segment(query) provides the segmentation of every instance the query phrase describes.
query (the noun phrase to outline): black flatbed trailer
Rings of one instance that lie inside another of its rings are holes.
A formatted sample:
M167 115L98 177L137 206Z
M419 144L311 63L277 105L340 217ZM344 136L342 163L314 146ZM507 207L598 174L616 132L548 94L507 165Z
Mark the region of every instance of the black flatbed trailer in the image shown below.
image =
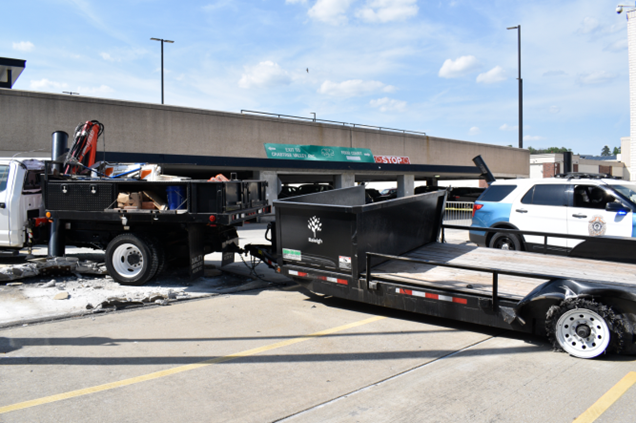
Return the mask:
M106 265L111 276L120 283L141 285L161 273L167 261L179 266L188 266L192 279L203 274L203 256L212 252L223 252L223 265L231 262L239 248L236 227L269 211L266 193L267 182L234 180L223 182L184 179L163 181L149 181L136 179L92 178L84 176L55 175L49 161L42 186L45 209L57 232L53 238L58 255L63 254L65 244L106 250ZM122 207L118 204L118 194L147 193L159 203L170 205L170 192L178 192L179 202L174 202L169 209L157 208L150 209Z
M549 336L555 346L577 357L592 358L609 351L634 354L636 350L636 264L551 256L518 251L507 251L438 242L445 208L446 192L440 191L365 205L363 187L354 187L290 198L275 202L276 220L271 246L248 246L246 250L269 261L272 266L313 292L392 308L512 330ZM635 251L636 243L632 242L626 245Z

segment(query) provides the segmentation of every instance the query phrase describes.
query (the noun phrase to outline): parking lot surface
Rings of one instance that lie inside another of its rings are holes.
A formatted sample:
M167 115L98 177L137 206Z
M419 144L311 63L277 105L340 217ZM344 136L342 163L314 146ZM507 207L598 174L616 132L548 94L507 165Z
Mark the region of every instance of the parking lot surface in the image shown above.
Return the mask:
M596 360L579 360L562 353L554 353L545 341L471 325L465 325L332 299L306 297L296 286L251 291L158 307L0 330L0 422L43 421L112 421L125 422L212 421L262 422L269 421L471 421L570 422L582 414L624 377L636 369L633 357L606 356ZM597 421L634 421L636 404L631 386Z
M67 422L71 421L132 422L212 421L217 422L412 422L474 421L479 422L632 422L636 420L636 358L608 354L594 360L581 360L553 351L545 339L308 294L298 286L261 266L252 271L236 262L233 275L218 283L212 296L196 300L172 302L167 306L141 308L0 329L0 422ZM242 244L262 241L263 226L251 226L241 231ZM446 234L450 242L466 242L459 231Z

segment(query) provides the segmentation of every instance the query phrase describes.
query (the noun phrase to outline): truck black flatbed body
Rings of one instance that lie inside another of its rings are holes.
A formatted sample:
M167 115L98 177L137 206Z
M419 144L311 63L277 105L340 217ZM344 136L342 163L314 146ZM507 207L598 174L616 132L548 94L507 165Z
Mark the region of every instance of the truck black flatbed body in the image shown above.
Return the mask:
M222 266L233 262L235 252L239 251L239 239L235 228L268 212L270 208L266 195L267 181L235 180L222 181L194 180L183 177L172 177L168 180L152 180L93 177L81 175L60 175L53 172L48 161L43 185L43 196L47 217L52 220L50 255L63 255L65 245L104 249L108 273L120 283L140 285L162 273L168 263L175 267L188 267L192 279L203 275L204 256L212 252L223 252Z
M199 180L150 181L131 179L90 179L52 178L48 177L44 186L44 197L47 211L51 212L51 217L66 220L83 220L120 221L125 216L130 223L151 223L155 222L178 223L210 223L210 216L214 215L215 224L231 225L255 218L264 212L268 205L266 197L266 181L232 181L222 182ZM175 187L180 188L184 198L178 209L154 210L117 208L117 200L119 193L141 192L150 192L168 205L167 190Z

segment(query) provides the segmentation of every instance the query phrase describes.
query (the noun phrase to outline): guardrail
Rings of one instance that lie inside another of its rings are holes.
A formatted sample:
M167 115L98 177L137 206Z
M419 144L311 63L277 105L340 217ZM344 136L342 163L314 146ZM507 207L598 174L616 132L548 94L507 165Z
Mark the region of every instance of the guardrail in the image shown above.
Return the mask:
M375 126L371 125L351 123L339 121L320 119L315 118L317 117L306 117L282 114L249 110L243 110L242 108L241 113L245 113L283 118L294 120L298 120L314 122L320 122L353 127L376 129L380 131L398 132L399 133L421 135L426 135L425 132L382 127Z
M446 201L446 207L443 222L444 224L450 223L458 225L470 225L472 221L472 211L474 203L472 202L468 202Z

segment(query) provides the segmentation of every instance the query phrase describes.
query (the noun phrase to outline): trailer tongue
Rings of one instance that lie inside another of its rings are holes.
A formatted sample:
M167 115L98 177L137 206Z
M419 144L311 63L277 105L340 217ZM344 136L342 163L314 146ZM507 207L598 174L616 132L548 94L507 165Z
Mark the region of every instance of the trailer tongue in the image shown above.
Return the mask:
M354 187L289 198L275 203L276 217L271 246L247 246L246 249L313 292L398 309L529 333L548 335L556 346L577 357L592 358L609 351L628 353L636 352L635 336L636 320L636 265L542 255L517 251L506 251L438 243L445 207L446 191L435 192L365 205L364 187Z

